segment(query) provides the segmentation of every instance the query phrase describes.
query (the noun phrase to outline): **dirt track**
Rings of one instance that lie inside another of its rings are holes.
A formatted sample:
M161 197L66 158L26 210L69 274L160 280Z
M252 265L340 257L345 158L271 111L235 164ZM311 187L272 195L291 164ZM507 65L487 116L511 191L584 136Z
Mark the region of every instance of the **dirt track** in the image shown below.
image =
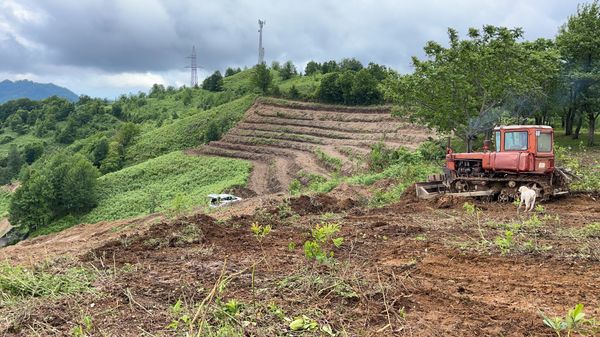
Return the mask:
M388 107L356 108L320 105L296 102L269 103L259 99L246 113L244 119L225 135L222 139L196 149L188 150L187 153L230 157L250 160L255 164L249 185L258 195L287 191L289 184L300 171L329 177L335 170L318 159L314 152L318 149L328 155L339 159L342 163L341 172L348 174L355 170L358 165L354 157L367 155L371 145L377 142L382 142L392 147L403 146L412 150L426 140L430 132L423 128L391 116Z
M102 295L42 301L29 309L29 316L14 316L17 309L0 309L7 319L0 327L5 335L26 335L30 326L61 335L78 323L83 310L93 318L95 334L138 336L144 331L163 337L174 333L165 327L170 323L169 307L180 298L193 302L200 301L216 281L223 267L229 275L237 273L223 294L223 302L233 298L246 304L244 320L252 320L257 324L244 327L247 334L266 336L285 334L288 323L264 312L250 316L250 311L272 302L278 304L289 318L304 314L351 336L551 336L539 316L539 310L560 316L577 303L585 303L588 316L600 317L600 237L581 237L574 234L587 223L600 222L600 204L596 196L576 195L545 204L545 214L539 214L542 224L521 229L515 237L514 247L504 254L491 242L503 232L500 225L530 219L524 215L517 216L512 204L475 203L481 210L481 234L477 228L477 220L462 209L463 200L444 199L426 203L417 201L409 192L400 203L380 209L366 210L358 205L357 197L362 191L343 186L329 195L290 199L282 215L280 204L266 203L253 215L238 213L227 220L198 215L182 221L168 222L120 231L120 237L87 248L83 242L71 251L75 259L57 263L92 265L109 273L114 270L116 274L95 284ZM325 219L341 223L344 243L335 253L337 264L333 267L324 267L305 259L302 246L312 225ZM249 230L250 223L273 224L273 230L260 246ZM202 236L193 242L178 244L171 239L191 223ZM20 249L33 253L36 242L14 249L8 259L18 259ZM251 291L251 265L265 256L266 261L258 264L254 275L255 295ZM10 330L16 319L22 329ZM74 228L56 235L68 237ZM289 249L289 242L294 242L298 248ZM149 245L156 240L165 244ZM526 245L533 239L533 248Z

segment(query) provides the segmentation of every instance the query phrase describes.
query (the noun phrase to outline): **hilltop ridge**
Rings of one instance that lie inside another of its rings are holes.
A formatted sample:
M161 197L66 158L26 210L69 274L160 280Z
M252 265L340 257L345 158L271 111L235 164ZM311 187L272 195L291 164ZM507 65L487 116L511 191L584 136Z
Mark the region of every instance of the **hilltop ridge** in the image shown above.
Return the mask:
M59 86L52 83L39 83L28 80L19 80L15 81L5 80L0 82L0 104L10 100L25 98L33 100L39 100L54 96L62 97L72 102L77 101L80 97L72 91L64 87Z

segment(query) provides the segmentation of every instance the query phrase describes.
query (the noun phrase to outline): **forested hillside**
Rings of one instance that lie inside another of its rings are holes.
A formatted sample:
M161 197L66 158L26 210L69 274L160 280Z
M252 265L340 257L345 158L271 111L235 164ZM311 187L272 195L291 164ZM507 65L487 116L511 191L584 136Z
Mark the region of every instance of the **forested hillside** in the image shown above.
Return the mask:
M302 72L291 62L260 64L250 69L229 68L222 74L218 70L206 78L199 87L166 87L156 84L146 93L123 95L114 101L81 96L76 103L55 96L39 101L20 99L0 104L0 183L18 182L22 185L12 197L2 198L13 225L19 226L21 237L33 231L44 232L43 228L60 228L79 221L94 221L142 214L158 208L132 206L132 212L117 210L121 205L115 201L127 192L118 190L108 194L103 186L122 170L137 167L142 181L146 171L171 159L176 162L173 152L192 148L220 139L243 118L258 96L265 96L340 105L369 105L396 104L392 114L416 121L441 133L454 134L469 152L480 144L493 125L515 123L549 124L564 130L564 134L578 140L587 128L586 144L595 145L595 128L598 118L598 83L595 79L598 50L582 48L575 42L597 38L584 23L598 11L597 3L583 8L561 28L556 39L523 40L523 30L489 26L469 30L464 40L454 29L449 29L449 47L433 40L424 47L426 59L413 58L414 73L402 75L384 66L373 63L365 65L353 58L320 62L310 61ZM158 203L161 207L178 192L197 195L195 188L179 185L181 190L164 190ZM248 130L237 130L225 140L234 143L247 136ZM234 174L236 183L243 184L248 180L248 169L244 168ZM286 182L294 180L301 167L286 168ZM244 144L217 143L238 150ZM287 118L284 113L275 111L274 119ZM274 147L286 144L264 138ZM154 193L146 190L144 199L153 198ZM232 185L224 184L212 190L216 192ZM215 146L199 153L213 154ZM321 161L335 161L325 153ZM381 149L373 146L373 154L379 155ZM291 119L307 120L308 116L298 116ZM343 180L336 176L330 185ZM143 203L135 191L137 200L134 204ZM254 148L252 142L246 150Z
M21 186L13 197L9 192L0 202L10 217L11 224L19 228L12 233L18 238L33 232L37 235L62 229L83 221L112 220L167 209L175 197L194 198L192 204L201 203L200 196L209 192L218 192L236 185L245 185L251 165L242 161L221 159L185 158L179 151L219 139L242 118L257 96L262 95L345 104L376 104L384 102L379 85L390 72L384 67L372 64L365 67L356 59L344 59L339 62L311 63L304 74L299 73L292 62L274 63L269 67L262 65L246 70L228 68L223 76L217 71L205 79L199 88L178 88L155 85L146 93L123 95L114 101L82 96L75 103L57 96L37 101L24 98L0 104L0 183L19 182ZM201 184L183 183L187 178L205 176ZM128 181L127 188L112 188L122 180ZM189 169L193 162L203 168Z

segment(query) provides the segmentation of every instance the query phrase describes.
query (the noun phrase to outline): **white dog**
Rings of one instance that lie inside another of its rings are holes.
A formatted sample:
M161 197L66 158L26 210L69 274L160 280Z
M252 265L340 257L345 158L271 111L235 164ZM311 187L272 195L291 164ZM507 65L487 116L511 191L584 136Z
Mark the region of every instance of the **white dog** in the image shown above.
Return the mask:
M522 186L517 190L520 194L520 202L516 212L518 212L520 208L523 203L525 206L525 210L526 212L531 211L534 209L537 195L536 191L526 186Z

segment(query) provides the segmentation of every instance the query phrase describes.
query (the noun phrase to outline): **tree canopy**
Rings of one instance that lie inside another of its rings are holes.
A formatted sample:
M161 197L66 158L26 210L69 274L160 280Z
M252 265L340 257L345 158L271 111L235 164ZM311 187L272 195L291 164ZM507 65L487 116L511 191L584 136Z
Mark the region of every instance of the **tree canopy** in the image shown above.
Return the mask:
M569 17L568 21L561 27L556 39L557 44L563 57L565 80L570 90L569 111L566 128L567 134L572 133L572 120L579 116L579 124L582 120L582 115L588 119L588 145L593 145L595 128L597 120L600 115L600 8L597 0L591 3L579 5L576 14ZM573 138L579 137L580 123Z
M471 150L471 142L475 135L491 127L497 120L499 110L510 98L525 95L533 95L542 89L542 81L551 73L557 69L558 56L550 50L542 48L529 48L518 40L524 35L521 28L512 29L487 25L482 30L470 28L466 39L460 39L457 30L448 29L449 47L444 47L439 42L429 41L424 49L427 58L423 60L413 57L414 73L407 75L394 75L387 83L386 97L400 104L406 109L413 112L415 117L422 123L443 132L455 132L463 137Z
M49 224L52 220L67 214L79 214L96 206L96 179L99 174L97 169L83 156L79 154L72 155L65 152L59 152L35 164L23 174L22 186L17 189L11 201L9 219L12 224L19 227L21 233L26 234L38 228Z

